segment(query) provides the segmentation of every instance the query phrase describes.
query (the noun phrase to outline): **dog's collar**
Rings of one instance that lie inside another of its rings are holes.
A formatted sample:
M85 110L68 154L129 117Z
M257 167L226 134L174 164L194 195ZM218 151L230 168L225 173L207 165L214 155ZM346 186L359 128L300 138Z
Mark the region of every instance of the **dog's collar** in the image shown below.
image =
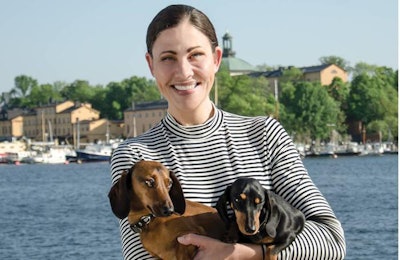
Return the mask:
M142 216L137 223L133 224L130 225L130 227L134 233L141 233L144 227L148 225L151 221L151 220L155 218L156 217L152 214L150 214L148 215Z

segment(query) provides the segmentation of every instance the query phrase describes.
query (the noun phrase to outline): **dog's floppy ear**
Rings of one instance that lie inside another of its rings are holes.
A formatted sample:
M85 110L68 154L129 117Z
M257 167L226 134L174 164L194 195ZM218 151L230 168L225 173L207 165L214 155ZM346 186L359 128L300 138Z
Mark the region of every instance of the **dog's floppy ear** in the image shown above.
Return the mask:
M279 223L279 212L276 203L277 203L275 199L271 196L267 190L265 190L265 196L266 200L264 204L264 210L268 213L269 211L269 215L267 223L265 228L267 233L269 237L274 238L276 237L276 230Z
M128 216L130 209L130 196L129 192L131 192L132 188L131 178L132 172L132 168L128 171L124 171L121 175L120 179L114 184L110 190L108 195L113 213L119 218L123 219Z
M171 188L169 194L174 206L174 211L179 214L181 215L184 214L186 207L185 199L183 193L181 186L179 181L172 171L170 171L170 179L171 177L173 183Z
M231 185L227 186L223 194L220 196L218 201L216 205L216 208L222 220L227 224L231 222L227 212L227 204L228 202L230 205L230 201Z

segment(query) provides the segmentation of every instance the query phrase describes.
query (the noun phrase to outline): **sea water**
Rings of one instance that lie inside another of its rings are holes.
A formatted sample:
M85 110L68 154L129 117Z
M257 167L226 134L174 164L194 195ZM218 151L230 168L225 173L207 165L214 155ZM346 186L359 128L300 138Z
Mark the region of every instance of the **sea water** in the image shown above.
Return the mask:
M72 259L76 260L122 259L118 220L112 213L107 196L111 183L108 163L72 164L65 165L0 165L0 259L17 260ZM398 160L397 155L383 155L385 156L346 157L334 159L330 158L305 158L304 163L315 183L328 200L344 228L347 245L347 259L397 259L397 231L398 215L397 180Z

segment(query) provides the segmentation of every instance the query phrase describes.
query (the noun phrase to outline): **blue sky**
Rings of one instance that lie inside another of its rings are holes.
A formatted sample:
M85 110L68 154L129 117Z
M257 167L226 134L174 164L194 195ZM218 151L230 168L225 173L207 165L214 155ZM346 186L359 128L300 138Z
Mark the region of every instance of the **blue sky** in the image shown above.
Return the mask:
M14 78L19 75L26 75L38 80L39 84L52 83L59 81L70 83L78 79L88 80L91 85L100 84L105 85L113 81L118 82L135 75L151 78L144 56L146 50L145 35L148 24L159 10L172 3L183 3L195 6L207 14L214 24L221 44L223 35L227 30L233 37L233 47L237 57L244 59L253 65L267 64L273 66L304 66L319 65L319 57L334 55L344 58L352 65L361 62L398 69L398 5L396 0L261 0L239 1L230 0L188 1L173 1L149 0L145 1L123 0L11 0L0 0L0 93L11 90L14 86Z

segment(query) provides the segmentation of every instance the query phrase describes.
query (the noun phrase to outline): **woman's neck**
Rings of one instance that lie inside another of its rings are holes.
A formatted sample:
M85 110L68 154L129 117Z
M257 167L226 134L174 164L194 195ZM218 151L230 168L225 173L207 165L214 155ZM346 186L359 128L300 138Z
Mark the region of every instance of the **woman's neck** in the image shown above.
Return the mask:
M215 111L214 112L214 107L211 101L209 101L200 108L193 110L188 111L184 111L177 109L176 109L169 107L168 110L169 114L173 116L177 122L184 126L190 126L199 125L204 123L214 115Z

